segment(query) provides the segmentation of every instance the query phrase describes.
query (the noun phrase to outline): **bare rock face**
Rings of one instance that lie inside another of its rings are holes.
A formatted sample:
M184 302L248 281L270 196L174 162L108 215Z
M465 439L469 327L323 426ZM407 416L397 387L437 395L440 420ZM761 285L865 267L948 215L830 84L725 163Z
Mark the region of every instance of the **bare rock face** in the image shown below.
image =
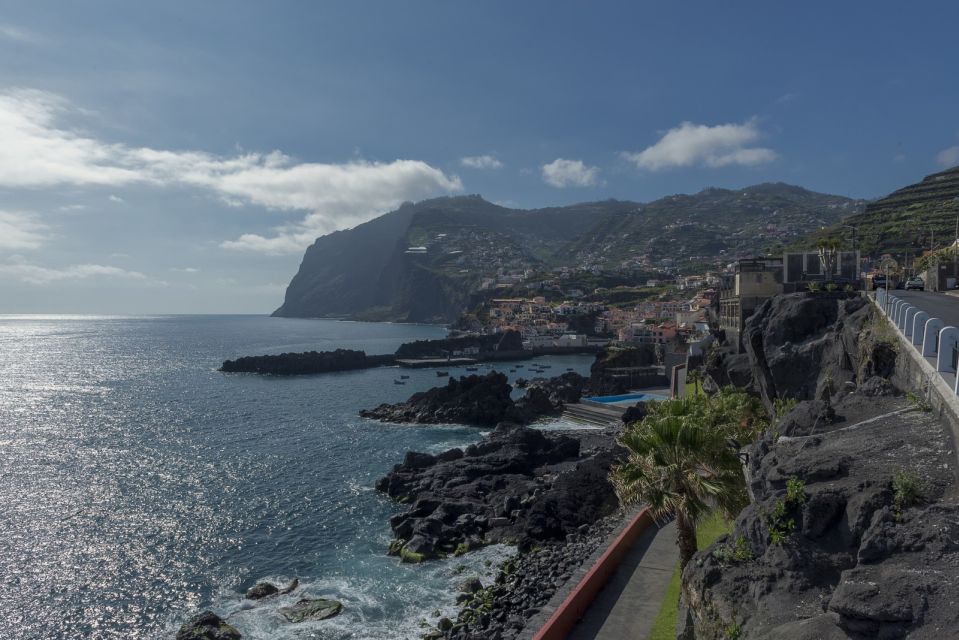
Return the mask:
M342 603L335 600L320 598L303 598L291 606L283 607L279 609L280 614L289 622L296 623L312 620L324 620L338 615L342 610Z
M581 458L579 439L563 435L554 436L535 429L503 422L482 442L462 450L454 449L438 455L410 452L404 461L376 484L377 489L411 506L406 513L396 515L390 521L396 540L389 551L413 562L450 553L461 553L488 543L510 541L526 547L538 540L562 540L569 534L615 509L617 501L607 475L615 458L611 436L607 448Z
M812 435L783 436L765 449L751 469L751 489L756 500L738 516L732 533L696 555L684 574L684 594L690 610L689 624L697 639L721 639L729 628L739 628L740 638L850 638L959 637L959 610L950 603L959 599L959 505L936 503L952 485L955 471L949 440L941 424L931 414L915 411L889 415L856 427L863 415L853 415L857 397L835 407L839 418L831 425L817 427ZM899 508L892 477L903 471L914 475L924 489L920 504ZM792 478L802 479L801 499L790 501L785 487ZM906 404L894 397L875 409L883 415ZM950 630L938 636L933 629Z
M265 598L278 593L279 591L278 587L268 582L261 582L248 589L245 595L246 598L256 600Z
M414 394L406 402L397 404L383 404L373 409L360 411L360 416L391 422L431 424L458 423L482 426L492 426L504 420L510 420L516 417L515 403L510 396L512 389L503 373L491 372L485 375L473 375L450 379L446 385Z
M845 383L855 381L863 363L858 340L862 328L874 312L864 298L833 295L809 295L801 293L774 297L764 302L747 322L743 336L743 345L750 364L753 385L770 411L777 398L793 398L799 400L828 399L845 388Z
M206 611L195 616L182 625L176 636L176 640L240 640L242 636L237 630L210 611Z
M494 371L484 375L473 375L449 379L446 385L414 394L405 402L394 404L383 404L373 409L360 411L361 416L390 422L430 424L454 423L481 426L493 426L504 421L527 424L542 416L561 412L565 404L579 401L587 380L573 371L553 378L541 378L528 382L526 394L515 402L511 396L512 389L505 374Z

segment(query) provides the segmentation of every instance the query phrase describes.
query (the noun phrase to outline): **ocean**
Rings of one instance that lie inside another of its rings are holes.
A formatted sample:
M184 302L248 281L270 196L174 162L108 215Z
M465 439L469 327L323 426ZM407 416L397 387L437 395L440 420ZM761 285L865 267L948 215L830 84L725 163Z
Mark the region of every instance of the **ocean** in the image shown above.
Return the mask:
M468 575L487 575L514 550L496 545L458 558L407 566L384 554L391 537L387 519L402 509L371 488L409 450L436 452L477 441L482 431L470 427L391 425L358 418L358 409L395 401L444 382L431 370L403 371L407 384L394 385L401 372L391 368L287 378L216 372L222 360L245 355L345 348L388 354L405 341L444 337L445 329L433 326L269 318L262 316L0 316L0 639L172 638L181 623L200 610L213 609L251 639L293 638L394 640L421 636L424 622L455 613L455 587ZM303 596L333 597L344 603L344 613L328 621L285 624L276 609ZM245 589L264 579L283 584L298 576L301 587L295 594L254 602L242 598ZM570 368L588 374L591 356L544 357L555 376Z

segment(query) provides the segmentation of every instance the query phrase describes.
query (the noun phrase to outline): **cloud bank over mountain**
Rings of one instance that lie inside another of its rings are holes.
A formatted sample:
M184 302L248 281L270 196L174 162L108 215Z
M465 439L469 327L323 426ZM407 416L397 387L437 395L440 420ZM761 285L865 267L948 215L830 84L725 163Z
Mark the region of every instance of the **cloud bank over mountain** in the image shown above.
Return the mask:
M76 128L62 125L61 121L82 112L59 95L35 90L12 90L0 95L0 182L0 186L34 188L62 185L120 187L135 184L194 187L207 190L229 204L255 204L271 209L310 212L299 222L278 226L271 237L250 233L222 243L223 248L271 253L297 253L317 236L339 228L355 226L405 201L463 190L461 180L420 160L400 159L389 162L354 160L342 164L299 162L278 151L221 156L201 151L156 149L103 141ZM36 228L31 229L28 221L20 220L16 243L30 243Z

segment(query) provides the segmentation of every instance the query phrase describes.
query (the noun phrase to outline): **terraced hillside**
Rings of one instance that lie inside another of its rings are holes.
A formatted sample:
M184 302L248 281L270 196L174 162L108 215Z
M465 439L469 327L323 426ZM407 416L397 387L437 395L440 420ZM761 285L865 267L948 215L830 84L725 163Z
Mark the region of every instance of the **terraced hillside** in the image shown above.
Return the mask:
M897 190L885 197L868 204L863 211L844 220L842 224L856 226L859 245L864 255L877 256L882 253L918 255L934 246L938 248L951 244L956 238L957 217L959 213L959 166L924 177L922 181ZM845 227L833 226L813 235L806 244L813 245L825 238L839 239L849 247L852 243L852 230Z

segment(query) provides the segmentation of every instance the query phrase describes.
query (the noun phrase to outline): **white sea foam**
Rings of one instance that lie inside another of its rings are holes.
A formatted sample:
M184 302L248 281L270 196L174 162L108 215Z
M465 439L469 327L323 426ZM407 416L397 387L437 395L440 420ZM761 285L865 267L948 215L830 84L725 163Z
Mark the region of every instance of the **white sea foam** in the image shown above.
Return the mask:
M222 591L215 602L214 609L242 632L245 637L253 640L292 639L344 640L349 639L384 640L417 639L441 617L454 617L459 609L454 600L459 586L467 577L478 577L486 584L490 584L500 564L515 554L515 548L503 545L493 545L456 558L403 567L406 579L390 588L384 582L373 577L358 582L339 577L311 579L301 579L299 588L291 594L276 596L253 602L232 591ZM279 614L278 608L291 605L303 597L320 597L336 599L343 603L343 613L328 620L290 624ZM259 579L285 586L292 576L264 576Z

